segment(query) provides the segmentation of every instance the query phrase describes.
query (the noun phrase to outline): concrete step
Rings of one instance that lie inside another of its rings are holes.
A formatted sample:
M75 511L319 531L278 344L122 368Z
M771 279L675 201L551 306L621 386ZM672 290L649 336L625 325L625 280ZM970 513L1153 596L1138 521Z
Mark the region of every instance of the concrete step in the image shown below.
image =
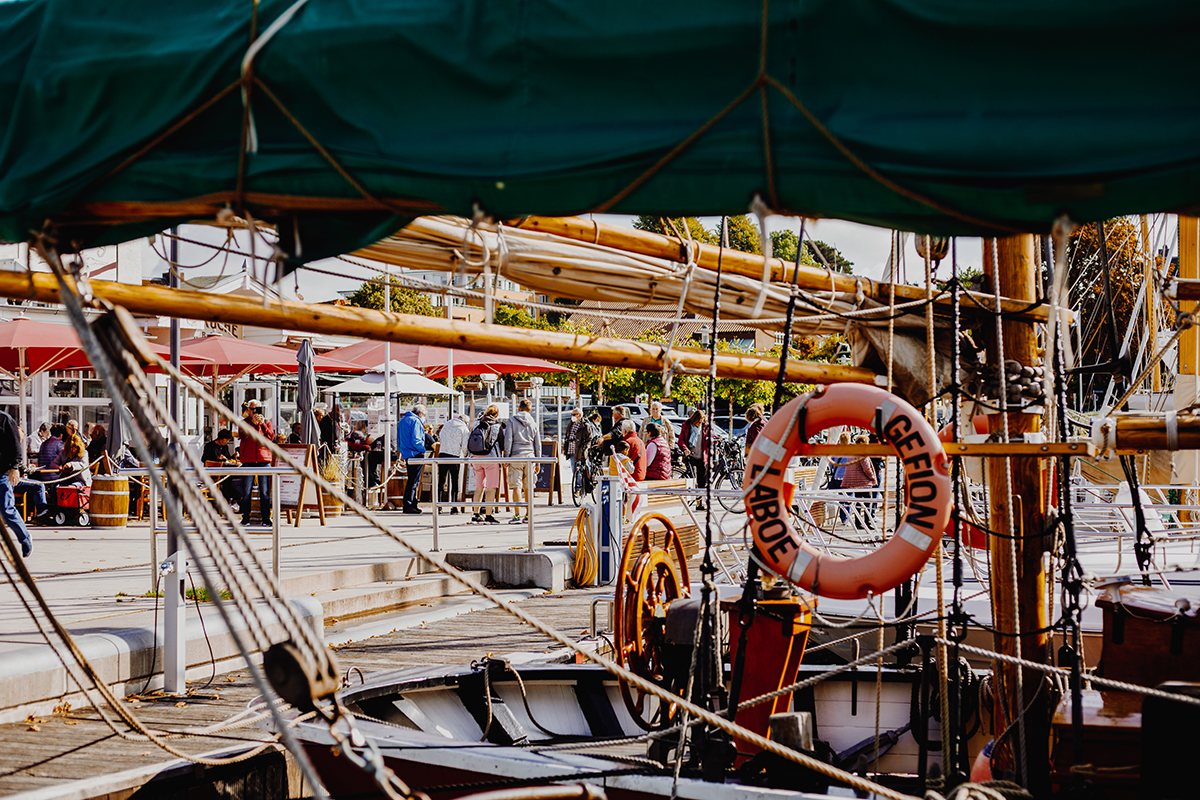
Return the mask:
M353 618L390 612L413 602L433 599L463 592L461 585L433 569L431 563L416 556L287 578L282 581L284 593L321 638L328 619ZM118 696L161 687L163 620L160 612L156 627L152 601L140 600L142 611L122 618L120 626L76 632L75 641L101 677ZM85 703L50 646L32 643L29 647L8 651L0 662L0 722L19 720L30 714L46 714L65 700L77 706ZM210 644L219 672L243 666L232 633L221 621L213 604L201 603L206 624L202 626L194 603L187 603L185 627L187 678L207 677L211 668L209 650ZM287 636L279 624L268 626L267 637L276 642ZM485 569L470 572L475 579L486 582L490 576ZM235 614L234 629L248 629L248 624ZM156 675L146 681L152 664Z
M410 603L463 593L467 591L461 584L442 573L418 574L402 579L380 581L311 593L323 609L326 627L343 620L394 611ZM486 584L490 578L488 570L468 570L466 574L475 580Z
M382 582L403 581L415 576L435 572L435 566L425 559L413 555L384 562L370 563L344 568L284 577L280 581L283 593L289 596L311 595L331 590ZM444 554L434 556L439 561L444 560Z

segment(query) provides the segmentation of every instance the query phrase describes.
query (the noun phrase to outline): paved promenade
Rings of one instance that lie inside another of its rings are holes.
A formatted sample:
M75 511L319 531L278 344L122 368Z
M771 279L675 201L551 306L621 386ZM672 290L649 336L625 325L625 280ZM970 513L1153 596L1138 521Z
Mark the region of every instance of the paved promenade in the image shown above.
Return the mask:
M155 644L161 647L161 599L156 633L152 580L149 521L133 521L124 529L31 527L35 550L25 562L56 616L71 632L105 679L118 687L127 679L139 690L148 674ZM281 526L280 577L284 592L319 631L348 617L377 613L390 607L461 590L407 550L357 516L346 515L321 522L306 517L299 527ZM12 585L0 585L0 721L20 717L76 689L29 616ZM522 551L528 542L526 525L468 525L469 516L441 514L439 552ZM233 659L232 642L211 603L187 604L188 673L209 671L211 643L218 661ZM565 541L578 510L571 504L548 506L543 494L535 510L536 542ZM432 515L428 510L419 516L377 511L378 518L421 548L432 547ZM270 570L272 537L269 533L252 536L264 565ZM166 535L158 533L158 558L166 556ZM192 569L197 586L203 586L197 569ZM504 524L513 515L499 515Z

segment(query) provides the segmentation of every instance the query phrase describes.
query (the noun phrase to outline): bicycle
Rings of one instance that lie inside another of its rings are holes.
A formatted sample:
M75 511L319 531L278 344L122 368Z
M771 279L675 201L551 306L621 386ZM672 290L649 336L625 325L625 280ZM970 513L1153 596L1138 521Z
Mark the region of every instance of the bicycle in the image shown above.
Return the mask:
M572 500L576 507L581 506L584 497L593 495L602 469L602 454L600 448L594 447L588 447L584 457L579 460L572 478Z
M711 473L712 479L716 481L713 485L714 490L741 491L744 483L744 439L731 437L723 440L716 448L717 452L716 463ZM743 498L739 495L723 494L718 496L718 501L727 511L744 512Z
M714 441L710 464L709 476L714 490L739 490L743 489L744 473L744 439L732 437ZM672 452L672 478L696 478L695 471L681 449L676 448ZM718 502L728 511L744 512L743 500L739 495L718 495Z

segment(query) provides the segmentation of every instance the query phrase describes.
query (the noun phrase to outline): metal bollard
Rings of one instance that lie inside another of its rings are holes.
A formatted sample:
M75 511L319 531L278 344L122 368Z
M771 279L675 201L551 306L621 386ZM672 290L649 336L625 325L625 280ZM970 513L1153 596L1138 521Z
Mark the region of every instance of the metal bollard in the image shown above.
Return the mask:
M439 496L438 467L436 458L430 461L432 466L431 479L432 521L432 550L436 552L439 548ZM418 485L417 494L419 499L420 488Z
M526 515L528 538L528 552L535 552L535 546L533 516L534 504L533 500L534 494L533 461L526 461L524 465L525 473L525 497Z

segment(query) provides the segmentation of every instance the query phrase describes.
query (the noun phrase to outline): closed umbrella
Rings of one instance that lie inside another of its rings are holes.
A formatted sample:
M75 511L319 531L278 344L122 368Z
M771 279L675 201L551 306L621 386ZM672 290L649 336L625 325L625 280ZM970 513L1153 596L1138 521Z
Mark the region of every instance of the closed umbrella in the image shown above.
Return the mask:
M123 404L119 401L114 400L111 405L111 410L108 437L105 449L113 463L119 463L121 449L123 445L123 426L122 416L124 412Z
M302 441L306 444L317 444L319 440L319 429L314 413L317 391L314 364L314 354L311 339L303 339L297 354L297 361L299 366L297 392L297 406L298 420L301 424Z

